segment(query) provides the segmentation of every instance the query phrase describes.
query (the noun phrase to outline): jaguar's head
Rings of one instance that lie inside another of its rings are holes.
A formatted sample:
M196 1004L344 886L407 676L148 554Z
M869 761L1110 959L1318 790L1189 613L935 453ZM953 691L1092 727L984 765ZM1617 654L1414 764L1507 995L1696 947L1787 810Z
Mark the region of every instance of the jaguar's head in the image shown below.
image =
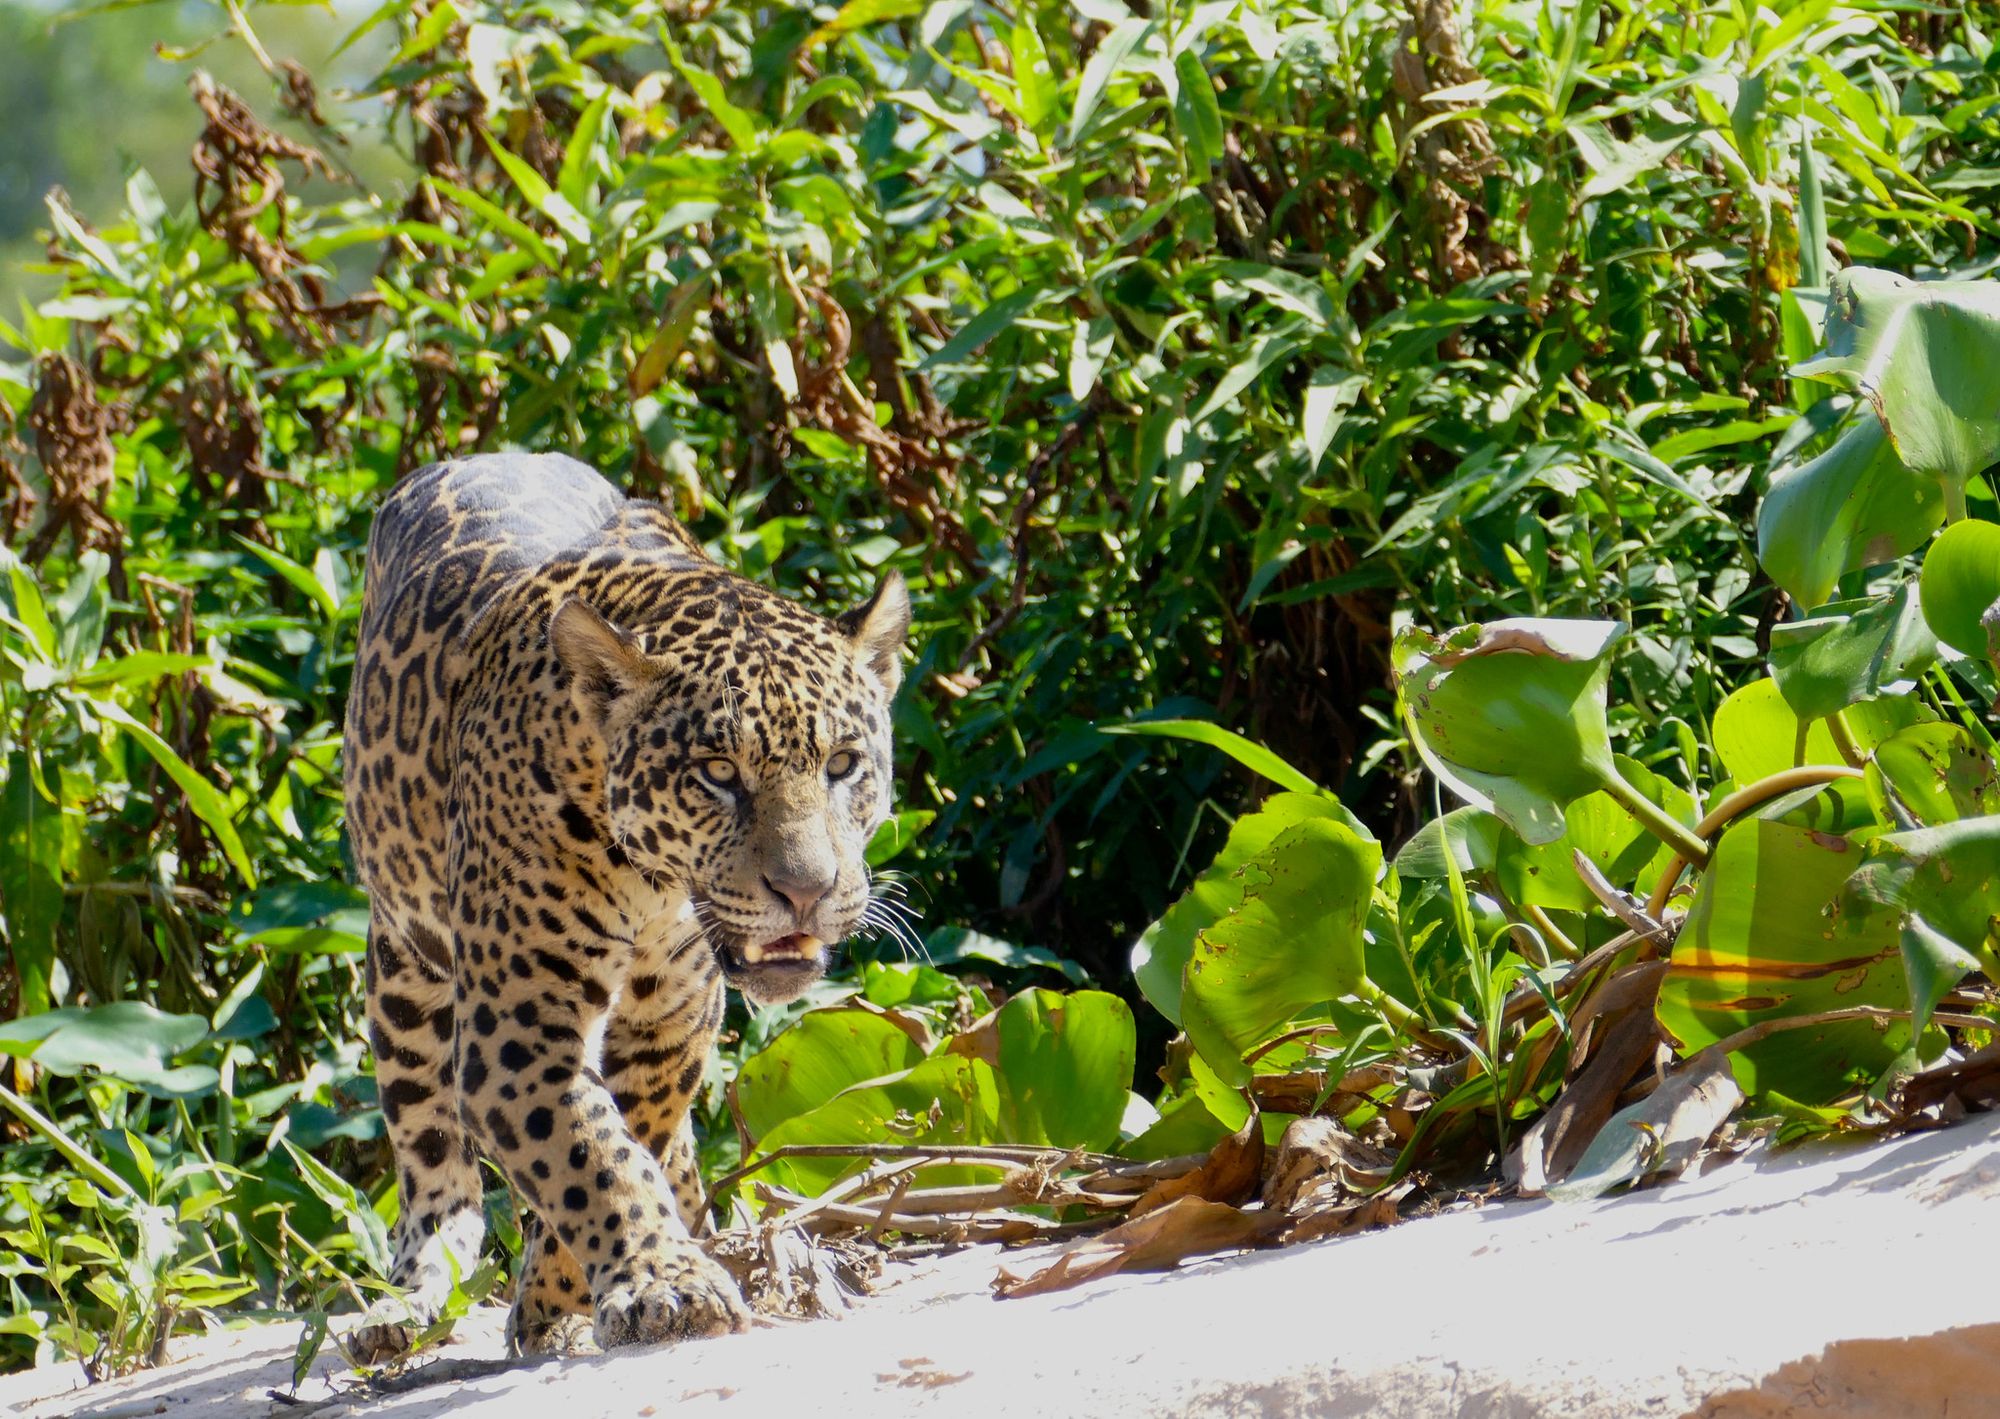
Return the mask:
M601 737L604 759L604 803L614 840L633 868L660 889L687 895L727 978L757 1005L781 1003L802 994L827 969L831 948L859 927L871 893L864 849L892 806L891 710L911 608L903 580L891 572L866 603L830 621L734 576L703 577L646 619L655 628L642 636L623 631L581 599L565 601L550 620L549 642L568 672L579 710Z

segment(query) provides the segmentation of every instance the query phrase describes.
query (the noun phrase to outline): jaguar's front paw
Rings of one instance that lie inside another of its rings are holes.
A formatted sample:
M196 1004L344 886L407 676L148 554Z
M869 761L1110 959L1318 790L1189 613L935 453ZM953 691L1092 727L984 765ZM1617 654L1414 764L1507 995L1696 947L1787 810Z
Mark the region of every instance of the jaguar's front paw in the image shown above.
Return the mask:
M595 1302L595 1327L598 1344L605 1349L707 1337L748 1330L752 1317L731 1277L699 1250L689 1247L675 1250L653 1262L645 1272L610 1287Z

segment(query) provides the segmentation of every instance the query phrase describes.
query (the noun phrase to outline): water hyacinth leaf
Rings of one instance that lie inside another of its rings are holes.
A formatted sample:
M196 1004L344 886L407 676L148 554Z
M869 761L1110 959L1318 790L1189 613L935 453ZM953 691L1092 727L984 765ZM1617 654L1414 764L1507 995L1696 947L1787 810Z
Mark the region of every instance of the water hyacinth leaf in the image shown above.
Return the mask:
M1845 378L1868 400L1905 466L1939 478L1962 506L1964 481L2000 457L2000 284L1989 280L1920 282L1874 268L1852 267L1831 276L1824 352L1793 369L1804 376Z
M1460 875L1486 877L1496 866L1504 830L1496 817L1478 808L1460 807L1424 824L1400 848L1393 864L1398 877L1407 880L1442 880L1450 875L1447 852Z
M1765 677L1733 691L1716 710L1711 729L1711 744L1728 777L1740 786L1800 764L1840 764L1839 751L1823 722L1804 724L1785 701L1776 681Z
M1176 1026L1183 1024L1181 1009L1183 973L1192 954L1197 934L1236 910L1245 901L1246 881L1238 874L1245 865L1269 849L1280 835L1301 823L1314 819L1335 821L1357 828L1347 810L1334 799L1317 793L1280 792L1267 799L1260 810L1237 819L1219 855L1167 912L1143 933L1133 947L1131 961L1136 984L1149 1003Z
M1757 513L1757 557L1765 572L1802 607L1817 607L1828 600L1842 574L1893 561L1917 549L1945 519L1942 489L1935 479L1914 474L1901 462L1876 419L1862 418L1854 421L1833 445L1811 461L1775 470Z
M1018 995L983 1022L953 1038L946 1050L980 1058L995 1069L999 1090L997 1126L1001 1140L1013 1143L1102 1150L1118 1143L1136 1051L1134 1021L1129 1007L1115 996L1099 991L1058 992L1034 988Z
M1243 899L1233 912L1198 932L1183 975L1181 1021L1196 1049L1224 1081L1239 1086L1251 1077L1242 1054L1303 1010L1357 992L1367 984L1363 931L1381 858L1380 844L1336 820L1317 816L1294 825L1238 870Z
M1859 1005L1902 1008L1909 997L1901 964L1901 915L1852 896L1846 888L1864 854L1859 842L1782 822L1752 818L1724 833L1697 890L1660 989L1656 1018L1687 1053L1703 1048L1751 1024ZM1732 1056L1737 1077L1747 1093L1774 1091L1813 1104L1841 1094L1853 1079L1871 1080L1908 1046L1912 1032L1903 1021L1846 1020L1778 1032Z
M1941 534L1926 553L1920 579L1922 612L1936 637L1963 654L2000 663L2000 524L1969 520L1954 524Z
M1907 726L1874 747L1866 770L1869 795L1886 822L1913 819L1920 826L1937 826L1970 817L2000 813L2000 773L1991 754L1977 744L1963 725L1938 722Z
M1977 958L1915 914L1904 920L1900 946L1908 987L1914 1028L1920 1031L1927 1026L1940 1001L1967 974L1980 968Z
M1570 802L1617 780L1606 723L1605 686L1610 648L1626 633L1624 623L1549 619L1513 619L1463 627L1442 638L1413 627L1398 635L1393 651L1399 700L1414 742L1427 766L1462 799L1492 812L1529 843L1552 843L1566 830L1563 810Z
M812 1010L776 1037L769 1046L743 1062L737 1078L738 1105L753 1137L760 1139L787 1119L806 1114L852 1085L909 1070L923 1059L923 1051L904 1030L880 1014L857 1009Z
M1855 875L1854 894L1859 899L1923 918L1929 927L1979 958L1991 974L2000 975L2000 839L2000 816L1985 815L1948 824L1878 836L1870 844L1868 860Z
M999 1086L992 1067L983 1060L943 1051L900 1073L849 1087L812 1110L781 1122L757 1143L760 1155L794 1144L924 1143L979 1144L999 1141ZM859 1166L854 1158L789 1158L767 1167L759 1176L808 1194L816 1194ZM940 1168L923 1172L924 1182L942 1185L979 1176L978 1169Z
M1915 587L1906 583L1884 598L1830 604L1809 618L1773 626L1770 637L1770 672L1788 706L1800 719L1821 719L1864 700L1907 689L1911 678L1936 659L1936 641L1919 605Z

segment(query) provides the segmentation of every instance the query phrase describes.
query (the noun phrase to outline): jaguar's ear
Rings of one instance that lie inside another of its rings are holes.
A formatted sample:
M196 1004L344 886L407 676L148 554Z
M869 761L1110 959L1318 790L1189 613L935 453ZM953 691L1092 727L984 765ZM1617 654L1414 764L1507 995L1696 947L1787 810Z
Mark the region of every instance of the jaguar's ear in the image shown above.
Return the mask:
M573 678L575 691L601 714L617 698L641 687L659 675L659 667L650 662L633 636L612 624L583 600L568 598L557 608L550 620L547 637L554 654Z
M885 575L867 602L840 615L835 622L854 645L861 663L893 695L901 681L901 654L911 620L911 607L907 588L901 573L892 571Z

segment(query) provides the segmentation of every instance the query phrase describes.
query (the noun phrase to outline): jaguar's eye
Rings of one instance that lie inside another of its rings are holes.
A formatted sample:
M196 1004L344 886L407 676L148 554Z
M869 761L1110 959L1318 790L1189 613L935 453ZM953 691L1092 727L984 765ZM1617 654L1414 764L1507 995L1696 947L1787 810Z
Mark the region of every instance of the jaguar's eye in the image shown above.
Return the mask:
M847 777L859 766L859 756L851 750L842 750L837 752L827 761L826 772L830 780L838 781Z
M739 782L739 773L737 767L731 760L717 757L703 761L700 767L702 773L709 782L719 787L734 788Z

